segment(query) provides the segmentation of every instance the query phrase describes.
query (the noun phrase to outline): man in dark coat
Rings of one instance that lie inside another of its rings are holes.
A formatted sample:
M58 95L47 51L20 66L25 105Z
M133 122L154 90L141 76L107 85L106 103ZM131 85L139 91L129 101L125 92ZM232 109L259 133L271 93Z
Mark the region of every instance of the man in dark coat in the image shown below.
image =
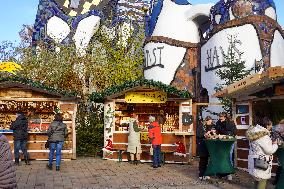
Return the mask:
M217 134L223 135L236 136L237 132L237 129L235 123L228 117L227 113L223 112L219 114L219 119L216 123L216 130Z
M13 122L12 123L10 129L13 130L14 146L14 151L15 163L16 165L20 165L19 162L19 150L21 149L22 153L23 152L25 160L25 162L27 165L31 165L30 164L28 157L27 148L28 130L28 121L24 114L20 112L19 111L16 115L16 120Z
M7 139L4 135L0 133L0 189L12 189L17 188L16 177L15 168L12 160L12 156L10 146Z
M235 124L231 119L226 112L223 112L219 114L219 119L216 123L216 133L220 135L227 135L235 137L237 134L237 128ZM231 149L230 156L230 160L232 165L234 166L234 149L235 145L233 145ZM232 180L232 175L230 174L222 174L219 176L227 176L228 180Z

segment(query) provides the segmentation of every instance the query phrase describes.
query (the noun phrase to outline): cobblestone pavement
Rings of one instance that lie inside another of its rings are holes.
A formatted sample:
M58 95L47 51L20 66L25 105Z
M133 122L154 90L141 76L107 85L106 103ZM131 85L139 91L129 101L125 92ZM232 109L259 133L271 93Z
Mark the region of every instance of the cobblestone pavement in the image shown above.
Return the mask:
M126 162L121 163L99 159L91 158L78 158L77 160L65 161L62 164L60 173L53 170L48 170L45 168L47 161L32 161L30 166L24 165L17 167L17 173L18 189L30 189L34 188L45 189L62 188L66 189L81 188L128 188L135 189L140 188L144 189L148 188L152 189L156 188L169 189L175 188L204 189L240 189L253 188L252 178L246 173L240 171L234 176L234 180L231 183L226 180L213 178L209 181L200 181L197 176L197 161L193 161L190 165L168 164L156 170L149 166L152 165L148 163L137 165L132 165ZM267 189L271 189L273 188L270 183Z

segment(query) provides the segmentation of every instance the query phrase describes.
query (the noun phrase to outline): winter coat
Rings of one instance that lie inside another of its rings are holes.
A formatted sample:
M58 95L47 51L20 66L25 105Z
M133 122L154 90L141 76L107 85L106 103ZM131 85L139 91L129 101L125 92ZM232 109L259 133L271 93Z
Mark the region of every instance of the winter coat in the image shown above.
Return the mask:
M6 137L0 133L0 189L10 189L17 188L16 177L15 169L13 160L12 159L12 154L10 148L10 146Z
M246 134L248 139L250 143L250 147L248 159L248 170L251 175L257 180L266 179L270 179L271 177L272 162L273 158L272 154L275 153L278 148L278 144L272 144L272 141L270 137L270 132L265 128L259 125L255 125L257 126L252 126L248 129ZM254 158L264 157L269 163L269 167L267 170L263 170L255 168L254 163Z
M149 133L149 137L152 142L152 145L160 145L162 144L162 140L161 129L158 123L159 122L154 121L156 122L152 122L149 126L148 129Z
M140 129L138 127L137 120L133 118L130 119L129 127L128 144L127 152L134 153L142 153L140 138Z
M198 156L203 157L205 157L209 155L209 154L205 141L205 136L204 136L206 132L211 131L211 129L215 127L215 125L202 125L202 124L197 127L196 135L197 145L197 152Z
M13 130L13 134L14 140L27 140L28 138L28 122L27 118L23 115L19 115L14 122L11 123L10 129Z
M49 137L49 141L52 142L60 142L64 141L67 136L68 136L68 132L66 124L62 122L58 121L53 121L49 126L47 133Z
M226 120L222 122L219 119L216 123L216 133L222 135L236 136L237 132L237 130L236 126L234 122L229 120Z

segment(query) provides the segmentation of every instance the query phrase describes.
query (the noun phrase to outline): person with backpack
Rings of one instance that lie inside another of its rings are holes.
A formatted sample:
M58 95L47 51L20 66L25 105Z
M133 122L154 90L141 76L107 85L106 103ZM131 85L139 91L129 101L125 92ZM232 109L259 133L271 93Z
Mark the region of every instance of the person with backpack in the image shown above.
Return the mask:
M15 165L20 165L19 158L19 150L21 150L23 152L26 165L30 165L27 149L28 131L28 121L25 115L21 112L17 112L16 115L16 119L15 121L11 123L10 129L13 130L14 148Z
M65 123L63 123L63 119L62 114L58 113L55 115L54 121L50 124L47 132L49 144L49 151L50 149L49 156L49 161L47 165L47 168L51 170L52 170L53 157L54 155L55 149L56 151L56 171L59 171L60 169L61 157L61 151L63 147L64 142L68 135L68 132L67 127Z

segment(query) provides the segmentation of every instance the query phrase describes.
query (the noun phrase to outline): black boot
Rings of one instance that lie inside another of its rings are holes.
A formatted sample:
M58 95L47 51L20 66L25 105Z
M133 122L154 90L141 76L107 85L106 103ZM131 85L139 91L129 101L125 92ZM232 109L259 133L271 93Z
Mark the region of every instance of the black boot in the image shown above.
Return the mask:
M16 166L20 166L19 158L15 158L15 163L14 163Z
M25 158L25 164L27 165L31 165L30 160L29 162L28 158Z
M56 166L56 171L60 171L60 166Z
M47 169L52 170L52 165L47 164L47 166L46 164Z

